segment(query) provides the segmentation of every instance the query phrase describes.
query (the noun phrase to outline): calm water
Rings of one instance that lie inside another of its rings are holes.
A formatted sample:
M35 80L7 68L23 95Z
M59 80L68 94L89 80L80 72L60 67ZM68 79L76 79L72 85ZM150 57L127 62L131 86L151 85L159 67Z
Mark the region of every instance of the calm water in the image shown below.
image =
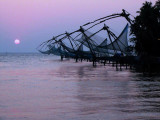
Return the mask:
M59 57L51 56L46 56L39 54L0 54L0 120L160 120L160 77L156 76L150 77L144 76L140 73L128 70L123 69L122 71L118 71L110 65L104 66L99 65L95 68L91 66L93 64L85 62L81 63L76 63L72 60L66 60L62 63L59 59Z

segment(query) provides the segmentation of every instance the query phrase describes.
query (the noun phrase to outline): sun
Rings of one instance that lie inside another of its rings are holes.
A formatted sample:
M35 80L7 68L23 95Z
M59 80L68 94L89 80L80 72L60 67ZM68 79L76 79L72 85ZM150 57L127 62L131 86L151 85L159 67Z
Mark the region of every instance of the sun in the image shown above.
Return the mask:
M17 39L13 42L16 44L20 44L20 40L18 39Z

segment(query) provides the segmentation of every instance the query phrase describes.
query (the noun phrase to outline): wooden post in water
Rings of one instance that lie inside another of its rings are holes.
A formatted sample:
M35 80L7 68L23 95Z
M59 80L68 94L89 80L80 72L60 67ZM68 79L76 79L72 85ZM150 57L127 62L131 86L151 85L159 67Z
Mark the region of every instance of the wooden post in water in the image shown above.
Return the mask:
M122 63L120 61L120 70L122 70L122 69L121 66L122 68Z
M106 64L106 58L104 61L104 67Z
M118 61L116 59L116 70L118 67Z
M127 68L127 60L125 64L126 66L126 70Z
M112 65L114 68L114 61L112 61Z
M78 62L78 58L76 56L76 62Z
M93 66L96 66L96 59L97 58L93 57Z
M61 61L63 61L63 55L61 55Z
M83 58L81 58L81 63L83 60Z

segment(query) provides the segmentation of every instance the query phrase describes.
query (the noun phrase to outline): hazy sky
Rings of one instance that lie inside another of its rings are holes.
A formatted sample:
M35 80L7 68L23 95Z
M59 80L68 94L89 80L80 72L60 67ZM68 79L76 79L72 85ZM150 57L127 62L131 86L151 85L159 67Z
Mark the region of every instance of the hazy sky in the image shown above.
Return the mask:
M79 28L79 26L95 19L109 15L113 13L120 13L123 8L135 16L136 16L136 11L138 11L142 4L145 0L0 0L0 52L36 52L36 48L40 43L49 39L53 36L62 33L67 30L70 32ZM119 20L119 22L115 24L111 24L115 30L120 31L120 28L124 27L126 20ZM20 39L21 41L20 45L15 45L14 42L15 39ZM155 3L156 0L146 0Z

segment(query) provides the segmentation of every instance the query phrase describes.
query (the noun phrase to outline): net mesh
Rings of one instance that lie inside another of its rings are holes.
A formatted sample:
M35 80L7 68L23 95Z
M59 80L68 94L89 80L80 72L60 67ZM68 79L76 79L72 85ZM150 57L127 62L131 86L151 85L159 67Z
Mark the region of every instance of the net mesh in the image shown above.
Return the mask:
M105 46L105 48L112 50L115 50L125 52L126 51L126 47L128 47L127 35L128 33L128 23L118 38L114 41L108 45L106 47L104 42L104 44L101 45L104 46Z

